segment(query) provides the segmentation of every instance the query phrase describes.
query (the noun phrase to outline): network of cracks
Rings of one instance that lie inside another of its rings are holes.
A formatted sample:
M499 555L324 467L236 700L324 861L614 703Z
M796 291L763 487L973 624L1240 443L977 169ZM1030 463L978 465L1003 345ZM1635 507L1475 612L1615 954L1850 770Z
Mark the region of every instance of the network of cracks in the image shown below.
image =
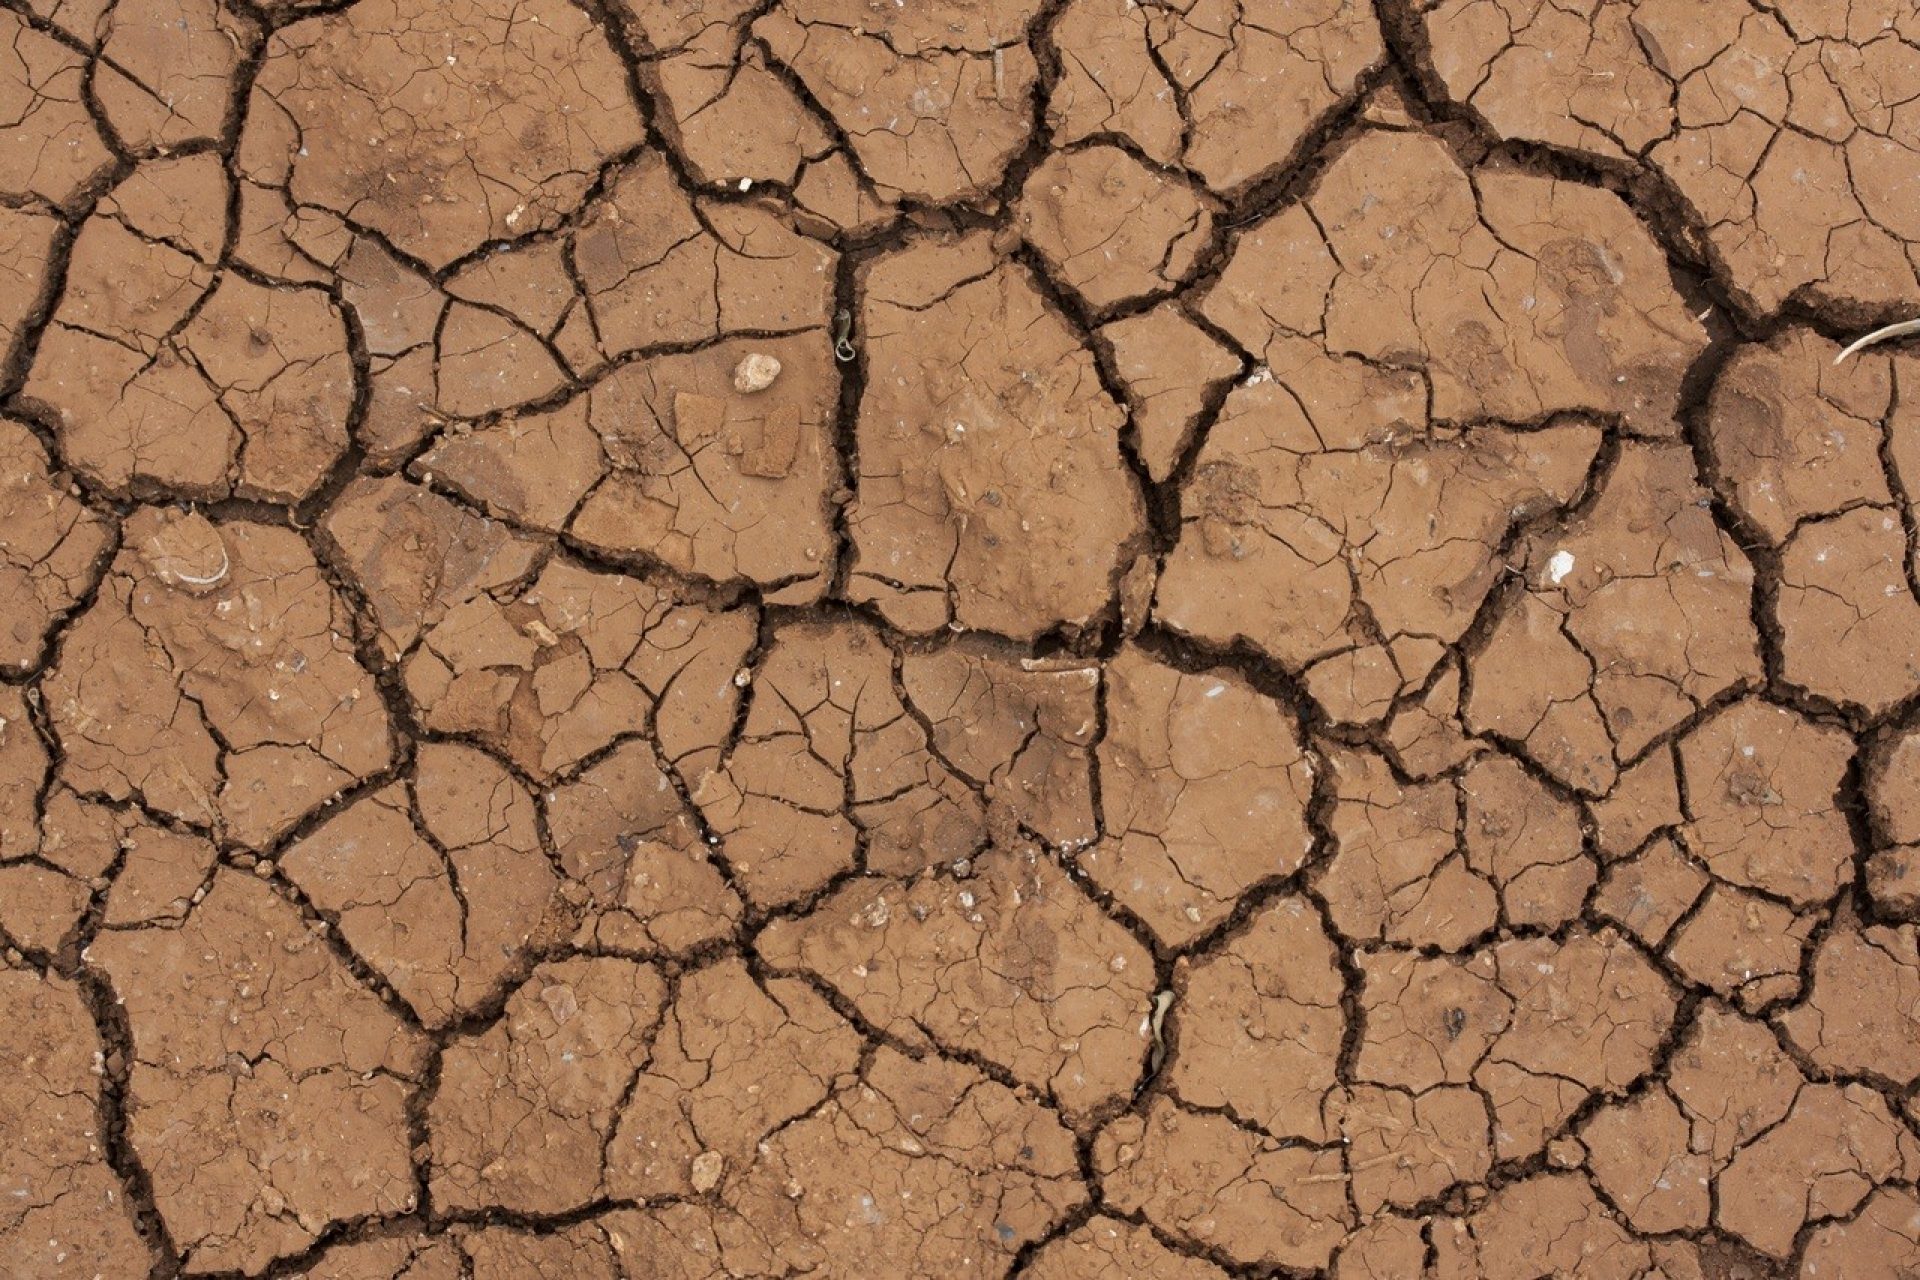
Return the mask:
M366 0L4 0L0 104L0 1275L462 1280L907 1276L1898 1280L1920 1270L1920 360L1897 342L1839 358L1849 336L1920 312L1920 9L1899 0Z

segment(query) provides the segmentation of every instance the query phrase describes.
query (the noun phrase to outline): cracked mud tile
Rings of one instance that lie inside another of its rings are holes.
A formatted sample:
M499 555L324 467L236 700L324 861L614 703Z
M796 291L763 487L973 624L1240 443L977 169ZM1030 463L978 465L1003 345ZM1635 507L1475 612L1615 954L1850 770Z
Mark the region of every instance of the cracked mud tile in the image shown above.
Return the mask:
M564 389L567 377L561 364L527 325L493 310L455 301L449 303L439 325L435 352L434 405L443 414L469 419L550 397Z
M1683 830L1688 846L1719 879L1774 894L1802 907L1826 901L1852 879L1853 839L1837 796L1854 749L1846 735L1787 709L1748 699L1717 713L1680 742L1679 755L1686 784L1689 818Z
M1052 848L1071 851L1086 847L1098 833L1091 776L1093 743L1097 733L1101 666L1076 658L1011 658L990 644L962 638L937 650L901 654L899 691L911 713L924 722L931 747L946 766L972 785L986 803L988 830L1004 845L1018 828L1031 831Z
M255 184L284 190L293 206L324 211L370 229L418 260L440 269L490 242L550 229L585 196L606 162L642 141L642 120L628 93L624 66L586 12L560 0L510 4L473 0L453 5L422 5L409 0L381 0L283 26L269 38L252 91L238 168Z
M429 1105L430 1187L436 1206L474 1210L497 1206L526 1213L560 1213L580 1207L603 1193L606 1176L602 1155L637 1064L645 1062L668 990L653 966L605 957L568 959L540 965L511 996L500 1019L484 1031L459 1037L443 1053L438 1090Z
M1268 0L1205 0L1161 7L1123 4L1116 0L1072 0L1052 31L1063 65L1047 100L1047 117L1059 144L1111 133L1121 134L1159 164L1182 163L1222 194L1240 189L1277 170L1309 134L1353 96L1360 82L1385 59L1380 32L1370 7L1348 0L1314 0L1300 5Z
M1148 1228L1106 1215L1096 1215L1067 1235L1045 1244L1021 1274L1043 1280L1221 1280L1227 1273L1201 1259L1177 1253L1160 1243Z
M748 26L764 7L736 0L694 11L660 0L629 5L642 60L641 75L661 108L660 126L697 181L707 184L775 183L791 187L797 182L804 166L834 150L834 137L767 61L760 45L748 37Z
M366 600L380 653L390 662L410 650L423 632L435 628L453 609L517 583L533 570L542 549L540 540L468 511L443 496L394 476L358 478L338 495L318 528L336 566Z
M1596 874L1584 852L1578 815L1509 758L1482 756L1459 779L1400 785L1381 758L1365 752L1343 751L1332 755L1335 801L1328 821L1335 855L1313 873L1315 887L1326 900L1333 923L1353 942L1390 942L1458 951L1499 924L1552 928L1576 917Z
M17 203L36 198L57 207L74 200L90 182L110 167L114 158L86 102L87 58L64 42L30 24L23 14L10 10L0 16L6 51L0 55L0 116L7 124L0 132L0 191Z
M456 428L421 456L414 468L515 525L572 534L580 544L611 555L644 557L685 573L724 583L747 582L763 589L769 603L810 603L825 592L835 557L829 498L843 480L831 437L840 384L825 332L780 338L733 340L688 355L672 355L625 365L580 396L549 412L519 414L477 429ZM755 356L777 360L780 372L772 386L748 395L736 389L737 369Z
M57 786L45 797L37 837L0 855L0 927L19 945L50 954L58 953L88 920L95 893L114 885L99 918L110 926L154 919L181 920L203 893L217 854L211 842L163 828L134 809L90 803Z
M473 1234L463 1250L471 1265L471 1280L520 1280L523 1276L552 1280L654 1280L724 1280L735 1275L781 1274L770 1250L752 1234L751 1227L736 1216L712 1212L699 1204L674 1203L643 1210L616 1210L554 1232L531 1233L493 1227Z
M1308 340L1277 335L1266 347L1267 366L1230 394L1196 459L1182 498L1181 534L1158 586L1154 615L1174 629L1219 645L1248 641L1293 670L1305 669L1308 690L1337 720L1365 722L1383 715L1400 692L1423 682L1449 646L1461 639L1506 567L1499 553L1512 528L1570 501L1581 491L1601 438L1596 426L1565 420L1528 433L1484 426L1461 431L1429 426L1426 388L1417 373L1334 356Z
M1904 1088L1920 1078L1920 933L1914 926L1876 927L1849 922L1828 932L1815 954L1806 998L1780 1016L1778 1023L1791 1042L1822 1071L1888 1081Z
M1653 1087L1635 1098L1599 1110L1578 1132L1595 1183L1621 1211L1633 1230L1645 1234L1705 1230L1711 1211L1710 1176L1713 1166L1710 1154L1691 1149L1692 1127L1670 1094Z
M0 670L24 672L38 663L50 632L90 591L97 578L98 562L114 537L111 523L77 499L70 477L54 469L40 440L18 423L0 419L0 596L9 601L7 621L0 627Z
M1223 945L1197 959L1182 958L1175 967L1173 1012L1178 1021L1177 1049L1167 1069L1168 1087L1182 1103L1208 1110L1223 1108L1243 1125L1279 1139L1325 1144L1337 1139L1341 1108L1336 1075L1347 1022L1341 1005L1344 988L1338 953L1309 902L1290 895L1265 907Z
M457 1245L445 1239L393 1237L340 1244L327 1251L319 1261L292 1273L296 1280L461 1280L464 1259Z
M474 1225L455 1222L438 1235L375 1239L336 1246L310 1268L294 1273L296 1280L640 1280L721 1280L724 1273L714 1232L697 1206L670 1205L650 1211L614 1210L562 1226ZM750 1255L755 1263L767 1257L761 1250Z
M1787 905L1722 884L1711 886L1696 912L1676 932L1665 955L1688 981L1731 999L1743 1009L1754 1012L1776 1000L1798 995L1803 954L1818 921L1810 916L1798 915Z
M1422 1093L1438 1085L1476 1085L1484 1094L1493 1117L1496 1158L1522 1159L1541 1151L1559 1127L1595 1094L1620 1095L1650 1069L1673 1018L1677 999L1657 970L1624 940L1610 932L1572 935L1564 944L1547 938L1509 940L1464 958L1451 959L1388 951L1360 953L1362 1030L1354 1078Z
M169 927L185 920L211 889L218 853L212 843L201 837L168 830L136 812L76 801L64 794L48 809L48 843L66 864L82 867L90 863L101 868L91 883L98 884L111 879L111 889L99 918L108 929L149 925Z
M282 528L141 507L126 520L122 547L96 597L75 623L43 687L48 716L62 753L59 775L77 790L142 803L259 848L344 788L387 767L394 751L389 722L372 680L354 658L349 617L298 535Z
M1896 918L1920 924L1920 734L1910 732L1899 737L1868 767L1867 800L1876 828L1876 846L1865 866L1865 885L1876 909Z
M1341 1130L1348 1147L1349 1176L1354 1202L1362 1214L1372 1214L1384 1206L1409 1207L1434 1199L1460 1184L1473 1188L1485 1180L1493 1161L1492 1121L1485 1100L1471 1088L1441 1086L1421 1093L1357 1085L1342 1104Z
M861 0L778 0L751 25L752 34L797 77L846 140L859 166L885 199L933 203L977 199L991 190L1028 138L1039 69L1026 35L1043 6L1032 0L995 7L949 2L917 6L869 4Z
M985 842L985 802L932 751L926 733L900 700L893 683L893 654L875 631L859 622L804 622L781 628L752 677L752 698L741 732L717 768L698 777L692 796L715 835L737 882L752 902L769 907L790 903L818 890L838 874L858 868L901 877L973 855Z
M1426 0L1416 5L1428 45L1426 63L1453 99L1467 106L1499 136L1532 140L1617 161L1635 159L1671 132L1674 121L1672 66L1662 66L1643 43L1662 22L1675 22L1688 12L1706 19L1709 9L1688 3L1600 3L1584 13L1534 0L1493 0L1492 4L1459 0Z
M1651 1070L1674 1020L1678 996L1659 971L1630 943L1610 930L1596 934L1576 933L1562 943L1546 939L1514 939L1492 948L1499 989L1512 1001L1510 1019L1474 1072L1475 1083L1485 1092L1493 1114L1496 1157L1503 1159L1524 1158L1542 1149L1568 1117L1595 1095L1618 1096Z
M0 207L0 360L11 362L17 345L48 281L52 252L61 232L60 223L53 215L30 208Z
M1436 1274L1426 1265L1429 1251L1425 1221L1381 1214L1353 1231L1342 1245L1331 1268L1332 1280L1389 1280L1419 1276L1426 1280Z
M292 210L264 180L243 185L241 253L260 265L304 280L336 278L359 318L369 347L371 397L362 436L383 461L405 456L445 419L457 429L597 381L635 352L735 337L780 338L826 328L833 289L834 255L822 245L795 233L769 204L696 201L683 191L660 153L647 150L609 171L595 199L551 234L476 248L440 283L344 216L321 210ZM713 379L718 353L704 359L666 358L653 367L670 377ZM515 488L506 501L525 503L529 496Z
M1334 856L1314 874L1313 885L1327 900L1327 909L1340 933L1360 942L1402 942L1457 951L1493 926L1500 909L1493 887L1473 872L1457 848L1452 828L1460 804L1449 782L1399 787L1383 760L1364 752L1339 752L1331 757L1335 799L1331 822Z
M98 1116L103 1048L80 992L71 981L0 968L0 1020L8 1029L0 1054L0 1184L0 1268L10 1275L58 1280L82 1280L110 1274L144 1275L152 1259L139 1234L123 1187L108 1162Z
M1781 632L1782 673L1793 686L1878 715L1920 689L1920 606L1913 589L1904 449L1888 439L1906 434L1909 415L1896 409L1898 389L1919 380L1920 366L1868 353L1835 366L1839 346L1802 329L1789 329L1763 347L1743 347L1715 380L1707 423L1717 487L1764 538L1781 551L1781 576L1774 613Z
M1426 957L1409 951L1365 950L1354 957L1363 981L1358 1005L1363 1022L1352 1074L1355 1081L1423 1093L1439 1085L1471 1085L1474 1069L1513 1020L1513 1001L1496 983L1494 957L1484 950L1467 957Z
M1609 866L1592 900L1592 910L1601 919L1615 922L1649 949L1658 949L1713 878L1696 864L1672 838L1662 837L1652 840L1644 851Z
M1240 362L1230 349L1186 316L1174 302L1166 302L1139 314L1120 319L1097 330L1097 336L1110 344L1116 371L1129 400L1139 457L1155 484L1167 481L1189 446L1208 399L1223 382L1239 371Z
M50 414L67 460L76 470L117 493L158 488L187 498L216 499L231 495L292 503L310 495L347 448L347 423L356 387L344 318L327 294L312 286L268 285L221 267L227 178L216 155L201 153L143 163L105 198L76 238L62 296L41 342L21 395Z
M739 959L726 959L682 978L649 1057L629 1091L607 1154L607 1185L611 1195L641 1200L705 1195L750 1171L770 1137L818 1108L860 1064L862 1038L803 981L777 978L758 984Z
M742 901L715 865L664 764L647 741L629 739L569 782L546 791L541 798L561 869L572 881L560 887L565 902L580 909L573 945L629 952L683 953L731 937L742 916Z
M1313 845L1307 822L1313 767L1302 746L1298 725L1284 707L1227 671L1188 675L1129 645L1108 662L1105 688L1107 731L1098 748L1104 841L1076 860L1092 881L1138 917L1168 946L1184 946L1228 917L1245 892L1262 881L1291 874L1304 863Z
M1061 58L1061 72L1050 90L1045 115L1056 143L1066 146L1109 133L1120 134L1157 164L1173 164L1184 152L1187 130L1181 100L1153 55L1153 25L1147 8L1121 0L1070 0L1053 24L1051 36ZM1168 20L1178 22L1180 14L1169 12Z
M685 777L695 778L716 763L722 740L730 728L740 693L734 679L754 639L754 616L746 610L719 611L680 602L666 589L626 575L597 572L564 559L552 559L530 586L474 595L446 612L401 661L402 680L425 727L446 734L472 734L536 777L551 778L631 733L650 731L671 764Z
M438 423L435 337L446 302L439 289L367 236L355 236L349 245L298 248L282 234L284 222L294 216L287 208L263 209L262 188L242 184L239 234L233 251L237 260L283 278L335 276L342 299L354 313L366 350L364 408L353 435L371 467L390 470L409 458ZM321 256L326 269L308 261Z
M1920 1198L1910 1189L1889 1187L1876 1191L1856 1216L1844 1222L1819 1228L1810 1236L1802 1256L1802 1274L1807 1277L1854 1277L1858 1280L1893 1280L1920 1267Z
M533 799L498 762L468 747L432 743L421 746L410 786L395 783L356 801L285 851L278 866L317 908L335 921L343 939L387 980L429 1028L439 1028L489 1001L512 974L529 943L556 924L558 880L539 844Z
M1615 416L1636 434L1673 436L1684 374L1706 344L1706 333L1677 293L1661 250L1623 201L1602 190L1508 170L1463 170L1440 140L1416 134L1368 131L1340 151L1307 198L1243 232L1222 275L1202 302L1202 311L1252 353L1261 353L1278 337L1313 339L1327 351L1425 379L1432 418L1455 425L1487 418L1528 422L1564 410Z
M1720 269L1741 304L1766 314L1793 298L1850 308L1882 309L1920 298L1920 227L1911 175L1920 149L1920 116L1914 109L1911 71L1920 41L1920 16L1897 0L1851 5L1797 3L1776 9L1757 3L1712 4L1699 0L1659 0L1598 6L1598 20L1531 0L1447 0L1425 7L1433 71L1452 98L1468 104L1498 134L1646 164L1672 184L1697 219Z
M753 1225L737 1215L712 1212L697 1204L668 1204L649 1210L615 1210L555 1232L538 1233L491 1227L474 1233L462 1247L471 1262L470 1280L642 1280L727 1280L732 1276L790 1274L781 1260L754 1233Z
M363 231L350 229L333 215L305 210L295 214L269 189L243 183L237 256L258 268L294 278L337 281L340 295L356 316L368 352L366 409L355 436L373 464L387 469L410 457L433 430L451 420L484 416L557 393L567 384L572 366L595 367L601 362L563 258L565 242L545 239L480 255L441 286Z
M689 1239L700 1230L674 1206L644 1213L616 1210L562 1226L470 1225L456 1222L440 1235L371 1240L335 1247L313 1268L295 1273L297 1280L633 1280L642 1275L661 1280L719 1280L719 1273L701 1265L698 1253L688 1248L682 1257L670 1257L657 1247L665 1233L662 1222L684 1229Z
M1688 452L1677 445L1633 444L1625 447L1596 504L1561 527L1534 534L1525 549L1525 590L1512 599L1469 664L1470 684L1463 708L1469 725L1513 741L1525 755L1571 788L1594 795L1610 791L1624 764L1714 700L1762 677L1758 638L1750 620L1754 568L1729 534L1718 528L1703 502Z
M307 1247L335 1222L408 1211L416 1202L405 1120L407 1100L424 1060L425 1042L348 972L310 923L257 877L222 869L182 923L167 918L108 927L83 954L110 982L134 1030L127 1104L129 1142L150 1175L155 1202L191 1274L235 1268L251 1271Z
M1102 386L1091 354L1017 263L1000 260L985 233L954 240L919 240L866 268L863 316L868 366L858 425L858 493L847 514L854 552L848 595L876 603L890 624L922 634L948 627L987 630L1024 641L1056 627L1083 628L1107 607L1129 548L1144 536L1143 501L1121 457L1119 434L1125 415Z
M727 1183L721 1199L726 1213L713 1215L727 1273L791 1274L844 1266L850 1274L896 1274L983 1277L1000 1275L1025 1244L1043 1238L1086 1201L1089 1192L1079 1179L1072 1137L1049 1109L960 1063L934 1058L916 1060L882 1046L859 1077L843 1082L824 1104L767 1139L750 1169ZM746 1244L758 1244L765 1261L752 1262ZM685 1254L685 1244L665 1249L668 1257Z
M1885 1099L1865 1085L1806 1084L1786 1117L1776 1126L1740 1150L1717 1177L1717 1224L1775 1258L1790 1254L1797 1231L1804 1223L1849 1216L1882 1180L1911 1181L1920 1171L1920 1141L1890 1112Z
M862 237L889 229L895 210L878 194L858 170L845 151L835 151L807 166L793 192L794 224L815 236L825 237L837 232L849 237Z
M1206 202L1172 176L1153 170L1116 146L1098 146L1052 154L1026 178L1016 209L1015 223L1055 276L1091 308L1102 311L1118 304L1169 292L1188 278L1212 240L1213 216Z
M1734 508L1775 546L1788 543L1804 524L1870 503L1888 507L1893 502L1881 460L1885 421L1893 406L1893 360L1869 351L1835 365L1840 347L1806 328L1789 328L1765 344L1740 347L1715 378L1706 419L1707 435L1720 490Z
M34 812L47 767L17 694L10 689L0 693L0 713L8 722L0 741L0 928L13 945L46 954L55 953L88 912L96 885L101 885L117 854L117 839L111 823L82 823L78 832L68 820L76 810L88 810L64 790L55 791L45 800L44 813Z
M1118 924L1102 915L1046 853L1029 846L991 850L974 859L968 878L921 878L906 885L872 878L850 881L803 918L772 921L755 941L756 951L778 972L811 974L843 994L871 1024L912 1047L943 1046L978 1055L1056 1102L1072 1123L1132 1093L1146 1060L1154 975L1151 955Z
M1312 1269L1326 1266L1351 1223L1340 1151L1278 1141L1238 1126L1222 1115L1190 1111L1161 1096L1142 1114L1127 1114L1103 1129L1095 1141L1093 1159L1108 1203L1121 1212L1137 1214L1177 1239L1211 1249L1240 1266Z
M1509 1184L1494 1193L1470 1218L1435 1226L1436 1272L1443 1276L1470 1276L1478 1280L1526 1280L1545 1275L1579 1276L1584 1280L1632 1280L1649 1274L1650 1246L1632 1235L1610 1216L1586 1179L1578 1174L1543 1172Z
M1701 1003L1691 1023L1683 1030L1667 1072L1667 1090L1686 1113L1691 1128L1690 1147L1711 1157L1716 1172L1737 1152L1772 1128L1788 1113L1805 1080L1767 1025L1743 1016L1714 1000Z
M1603 860L1614 861L1639 852L1660 829L1677 826L1684 820L1679 791L1680 783L1677 759L1671 750L1655 749L1621 772L1612 790L1604 796L1584 802L1593 824L1595 843Z
M1485 744L1470 737L1460 713L1463 691L1462 662L1456 656L1443 657L1425 689L1398 701L1380 726L1383 752L1413 780L1430 780L1464 764L1482 750Z
M585 1221L558 1231L537 1233L496 1226L477 1230L462 1241L461 1254L466 1267L461 1280L512 1280L516 1277L562 1280L623 1280L629 1273L619 1262L622 1220L629 1216L617 1213Z
M1512 929L1557 928L1579 917L1598 875L1592 858L1586 853L1583 825L1578 811L1508 757L1490 754L1475 762L1461 778L1466 864L1498 888L1503 921Z
M828 248L791 230L768 204L692 200L679 186L662 156L649 150L611 177L606 194L583 213L573 237L572 257L592 319L600 356L607 359L658 344L701 341L747 333L786 333L827 326L831 311L836 257Z
M123 148L164 153L198 140L218 140L236 92L235 73L261 41L254 21L217 0L116 0L98 26L99 44L92 88L105 120Z
M1667 1093L1649 1092L1621 1108L1600 1112L1585 1130L1597 1178L1642 1230L1655 1230L1657 1222L1683 1222L1688 1230L1703 1224L1709 1204L1704 1184L1711 1175L1713 1224L1777 1259L1790 1254L1801 1225L1850 1216L1882 1179L1909 1180L1920 1148L1877 1093L1860 1084L1808 1083L1768 1028L1711 1002L1702 1005L1671 1060ZM1683 1143L1668 1111L1668 1096L1678 1103L1691 1130Z
M1782 555L1775 615L1780 627L1783 677L1790 684L1873 715L1884 714L1920 691L1920 599L1916 599L1908 567L1909 541L1899 516L1890 508L1858 507L1843 514L1802 526Z

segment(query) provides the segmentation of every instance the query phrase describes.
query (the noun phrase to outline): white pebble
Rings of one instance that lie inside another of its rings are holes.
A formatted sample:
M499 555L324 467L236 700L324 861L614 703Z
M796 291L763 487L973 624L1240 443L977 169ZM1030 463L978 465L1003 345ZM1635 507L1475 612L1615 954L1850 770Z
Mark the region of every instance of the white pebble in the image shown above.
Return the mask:
M753 394L766 389L777 379L782 369L781 363L775 357L762 353L750 353L741 360L734 371L734 384L736 391L745 394Z

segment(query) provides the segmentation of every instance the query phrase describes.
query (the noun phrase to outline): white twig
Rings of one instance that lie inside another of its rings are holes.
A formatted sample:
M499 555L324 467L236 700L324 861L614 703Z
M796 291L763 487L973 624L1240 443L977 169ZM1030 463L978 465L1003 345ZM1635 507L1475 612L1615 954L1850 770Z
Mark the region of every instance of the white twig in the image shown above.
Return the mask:
M1834 361L1836 365L1865 348L1890 339L1920 333L1920 317L1888 325L1868 333L1852 342L1837 355Z

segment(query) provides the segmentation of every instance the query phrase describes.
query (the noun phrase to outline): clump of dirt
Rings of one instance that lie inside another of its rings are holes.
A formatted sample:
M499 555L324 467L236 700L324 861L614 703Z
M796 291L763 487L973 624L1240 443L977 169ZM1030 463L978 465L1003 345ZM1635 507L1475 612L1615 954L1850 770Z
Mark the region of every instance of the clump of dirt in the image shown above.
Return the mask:
M25 0L0 21L0 1262L4 1277L328 1280L847 1276L1394 1280L1895 1280L1920 1274L1920 365L1901 322L1920 313L1920 20L1900 0L1621 0L1577 10L1525 0L1022 1L598 0Z

